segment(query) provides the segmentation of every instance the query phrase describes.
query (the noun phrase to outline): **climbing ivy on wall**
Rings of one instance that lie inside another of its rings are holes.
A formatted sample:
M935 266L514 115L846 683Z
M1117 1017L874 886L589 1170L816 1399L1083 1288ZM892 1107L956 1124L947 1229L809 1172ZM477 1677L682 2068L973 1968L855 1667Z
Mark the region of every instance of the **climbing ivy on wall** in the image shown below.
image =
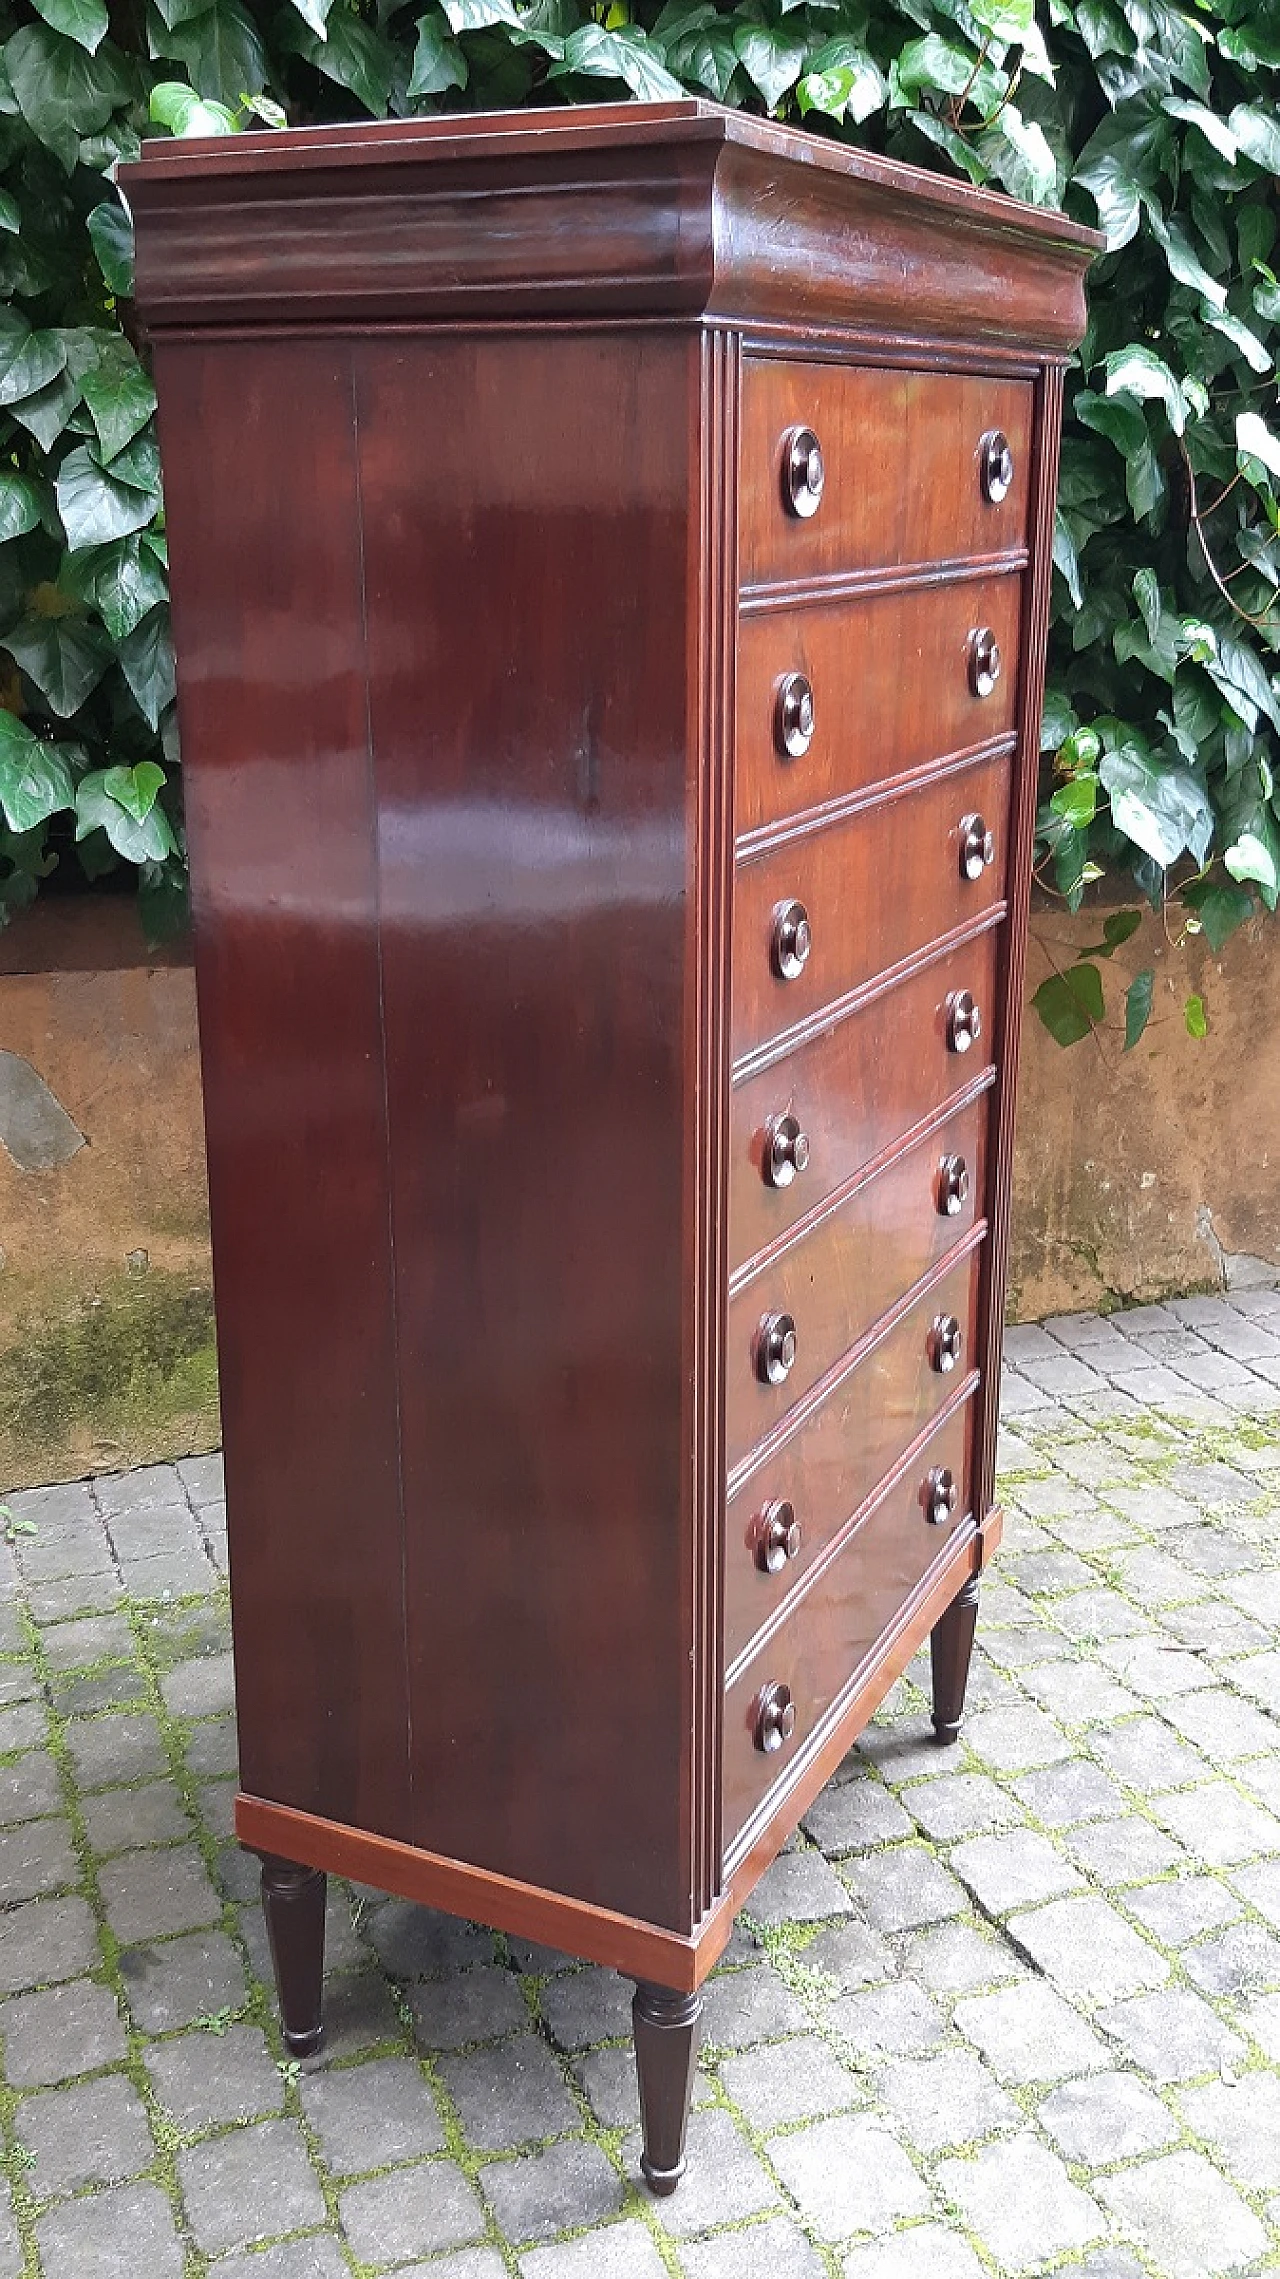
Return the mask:
M1088 1034L1104 1014L1102 963L1152 909L1167 931L1202 931L1216 949L1251 912L1280 898L1280 678L1280 438L1274 358L1280 335L1280 0L736 0L401 0L112 0L0 0L0 920L30 903L56 866L76 865L90 880L132 869L152 936L182 922L185 866L161 480L146 355L131 317L132 242L111 172L147 132L212 133L255 125L695 92L1066 210L1106 231L1109 249L1092 276L1090 328L1068 386L1037 855L1040 883L1074 909L1095 884L1136 905L1108 916L1095 949L1043 987L1038 1008L1063 1043ZM1149 967L1127 990L1126 1042L1140 1036L1152 999Z

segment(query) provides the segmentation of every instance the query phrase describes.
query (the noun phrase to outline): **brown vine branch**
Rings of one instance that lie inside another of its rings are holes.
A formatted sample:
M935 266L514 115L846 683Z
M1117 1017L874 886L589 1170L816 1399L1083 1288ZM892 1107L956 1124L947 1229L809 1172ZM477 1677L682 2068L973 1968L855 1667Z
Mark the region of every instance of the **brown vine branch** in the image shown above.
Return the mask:
M1183 438L1177 435L1176 440L1183 462L1188 486L1189 511L1209 574L1233 614L1255 630L1265 626L1275 604L1269 604L1261 613L1255 614L1248 611L1230 594L1228 582L1219 569L1209 548L1199 507L1194 470Z

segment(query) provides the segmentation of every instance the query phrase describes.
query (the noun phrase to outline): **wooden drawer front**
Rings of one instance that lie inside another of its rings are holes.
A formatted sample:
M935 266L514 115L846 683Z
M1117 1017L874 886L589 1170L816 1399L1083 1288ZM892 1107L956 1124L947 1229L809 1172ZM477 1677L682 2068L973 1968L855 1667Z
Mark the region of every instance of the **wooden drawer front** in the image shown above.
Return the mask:
M743 616L739 643L735 828L741 834L1010 732L1014 724L1017 676L1015 670L1022 578L1007 575ZM969 636L981 625L993 629L1005 661L994 691L986 699L973 694L969 671ZM808 749L792 754L787 747L799 741L792 712L803 695L793 676L807 682L812 693L813 729Z
M743 371L741 432L740 575L744 586L996 554L1026 545L1034 387L1025 381L748 358ZM807 518L788 510L784 493L784 463L792 430L810 428L821 445L825 481L817 511ZM1002 430L1014 453L1013 482L1002 502L992 504L983 493L981 438Z
M956 1387L958 1377L941 1375L929 1364L928 1331L936 1314L954 1315L964 1327L966 1358L976 1350L980 1249L933 1284L853 1367L800 1430L742 1482L728 1503L725 1594L725 1665L733 1664L919 1433L925 1430ZM782 1505L789 1505L801 1530L799 1546L775 1572L758 1562L771 1521L775 1540L786 1532Z
M996 976L1004 928L995 926L894 986L803 1046L733 1089L729 1189L729 1257L733 1269L745 1264L829 1193L990 1065L996 1001ZM809 1143L805 1170L781 1187L767 1180L772 1133L790 1115ZM990 1017L967 1054L956 1055L948 1046L948 998L967 991Z
M880 1170L729 1299L726 1362L727 1460L731 1471L912 1285L948 1252L983 1212L988 1101L985 1095ZM763 1374L769 1328L781 1320L794 1323L795 1361L782 1382L768 1382ZM968 1195L953 1216L943 1209L943 1162L963 1158Z
M788 1769L935 1560L946 1539L967 1513L970 1401L933 1436L906 1473L863 1520L848 1543L726 1688L723 1758L723 1832L726 1849ZM786 1686L795 1710L794 1732L782 1747L768 1754L755 1745L757 1709L764 1687ZM924 1481L930 1467L947 1467L961 1487L950 1525L930 1526L924 1514Z
M732 1051L734 1062L1001 901L1004 892L1011 768L1006 758L955 770L908 794L793 842L739 868L734 885ZM811 927L811 949L795 979L781 978L777 945L781 913L801 904ZM977 813L995 834L995 859L972 880L961 869L962 822Z

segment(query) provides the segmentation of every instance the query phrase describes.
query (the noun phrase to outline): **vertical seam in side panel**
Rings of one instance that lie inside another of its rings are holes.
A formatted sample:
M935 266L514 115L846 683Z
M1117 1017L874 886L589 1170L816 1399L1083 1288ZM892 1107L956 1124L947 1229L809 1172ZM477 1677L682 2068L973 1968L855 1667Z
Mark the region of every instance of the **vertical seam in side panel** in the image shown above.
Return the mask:
M412 1698L408 1630L407 1533L403 1456L399 1289L395 1236L391 1146L391 1124L381 905L380 835L369 660L366 550L356 345L348 350L354 467L360 609L373 884L384 1134L395 1441L395 1481L400 1530L401 1603L400 1614L404 1692L406 1841L417 1842L412 1727Z

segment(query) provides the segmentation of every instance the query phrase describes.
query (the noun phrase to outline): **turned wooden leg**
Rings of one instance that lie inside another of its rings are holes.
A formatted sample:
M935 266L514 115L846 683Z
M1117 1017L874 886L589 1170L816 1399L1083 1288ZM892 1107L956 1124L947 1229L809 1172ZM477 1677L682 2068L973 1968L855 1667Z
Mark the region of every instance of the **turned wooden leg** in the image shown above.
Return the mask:
M933 1723L938 1743L945 1746L956 1742L960 1728L975 1631L979 1594L979 1578L971 1575L931 1632L931 1647L933 1692Z
M262 1899L286 2046L296 2056L310 2056L318 2050L323 2039L322 1998L325 1928L326 1882L325 1873L264 1853L261 1872Z
M701 1995L680 1993L646 1982L638 1982L632 2009L644 2144L640 2164L645 2179L656 2196L673 2193L685 2168L685 2137L700 2036L703 2003Z

